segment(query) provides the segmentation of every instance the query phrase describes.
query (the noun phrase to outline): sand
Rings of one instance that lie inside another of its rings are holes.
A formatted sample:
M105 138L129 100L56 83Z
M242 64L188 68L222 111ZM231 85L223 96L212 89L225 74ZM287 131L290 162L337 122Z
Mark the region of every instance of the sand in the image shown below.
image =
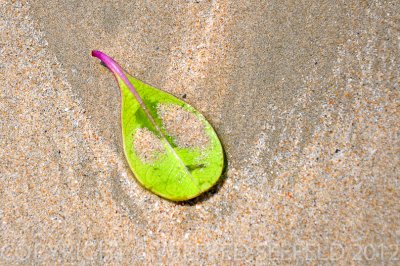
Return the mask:
M196 115L186 110L182 107L177 105L167 104L157 104L157 113L162 122L162 125L168 135L171 136L175 145L180 148L199 149L205 149L210 141L210 137L206 134L205 126L202 121L197 118Z
M153 163L162 155L165 150L162 141L152 132L146 128L140 128L135 131L133 145L133 149L137 155L143 162L148 163Z
M112 264L116 265L171 264L213 265L324 264L397 265L400 258L399 117L400 46L398 1L213 1L37 1L1 1L0 13L0 265L35 264ZM222 182L207 194L185 204L177 204L164 200L144 189L136 182L124 158L119 121L119 93L113 76L90 55L91 49L100 49L113 57L133 76L183 99L202 112L215 128L225 148L228 166Z

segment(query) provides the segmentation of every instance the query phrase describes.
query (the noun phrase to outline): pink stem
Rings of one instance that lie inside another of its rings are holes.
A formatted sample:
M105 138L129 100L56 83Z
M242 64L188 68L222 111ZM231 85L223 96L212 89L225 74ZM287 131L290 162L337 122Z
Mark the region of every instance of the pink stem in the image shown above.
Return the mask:
M92 56L96 57L102 61L115 76L121 78L128 87L139 103L145 110L146 108L141 98L137 92L133 85L129 80L124 73L124 72L117 62L116 62L110 57L101 51L95 50L92 51Z
M102 61L107 67L115 76L115 77L119 77L128 87L145 112L148 117L152 123L161 135L161 132L150 113L149 112L140 96L133 85L129 80L125 74L123 70L118 64L116 61L115 61L110 57L101 51L95 50L92 51L92 57L96 57Z

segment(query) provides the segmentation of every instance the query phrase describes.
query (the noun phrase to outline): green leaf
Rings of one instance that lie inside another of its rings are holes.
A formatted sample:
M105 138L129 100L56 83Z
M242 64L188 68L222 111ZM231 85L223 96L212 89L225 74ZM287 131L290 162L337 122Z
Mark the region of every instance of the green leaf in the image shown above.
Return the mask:
M130 76L112 59L100 51L93 51L92 55L100 59L114 74L121 90L122 105L121 120L124 151L129 165L137 180L146 188L160 196L173 201L184 201L195 197L208 190L220 179L224 166L224 159L222 146L215 132L204 116L188 104L169 94L146 84Z

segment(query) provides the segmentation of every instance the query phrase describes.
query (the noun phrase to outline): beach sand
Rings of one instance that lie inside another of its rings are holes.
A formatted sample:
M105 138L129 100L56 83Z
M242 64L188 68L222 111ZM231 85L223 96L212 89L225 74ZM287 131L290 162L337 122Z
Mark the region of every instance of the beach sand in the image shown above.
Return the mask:
M0 78L1 83L0 118L0 264L130 264L260 265L273 264L398 264L400 259L400 182L399 178L400 130L399 90L400 72L400 4L395 1L233 1L56 1L3 1L0 5ZM112 74L90 55L92 49L101 50L113 57L134 77L183 99L202 112L215 128L224 146L228 163L226 173L217 187L196 199L180 204L167 201L143 189L135 180L124 158L120 128L120 95Z

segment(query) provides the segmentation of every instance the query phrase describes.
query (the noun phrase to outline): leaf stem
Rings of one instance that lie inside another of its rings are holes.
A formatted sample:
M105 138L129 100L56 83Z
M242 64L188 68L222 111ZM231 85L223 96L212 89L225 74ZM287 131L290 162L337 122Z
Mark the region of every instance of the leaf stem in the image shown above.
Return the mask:
M118 64L116 61L115 61L110 57L101 51L95 50L92 51L92 57L96 57L102 61L107 67L115 76L121 78L128 87L139 103L142 107L142 108L147 109L144 104L144 103L133 85L126 76L123 70Z
M145 112L147 116L159 133L162 134L160 129L158 127L153 118L146 107L146 106L138 93L133 85L129 80L125 74L123 69L119 66L117 62L103 52L97 50L93 50L92 52L92 56L97 58L101 60L108 69L114 74L117 79L120 78L126 85L132 93L142 108Z

